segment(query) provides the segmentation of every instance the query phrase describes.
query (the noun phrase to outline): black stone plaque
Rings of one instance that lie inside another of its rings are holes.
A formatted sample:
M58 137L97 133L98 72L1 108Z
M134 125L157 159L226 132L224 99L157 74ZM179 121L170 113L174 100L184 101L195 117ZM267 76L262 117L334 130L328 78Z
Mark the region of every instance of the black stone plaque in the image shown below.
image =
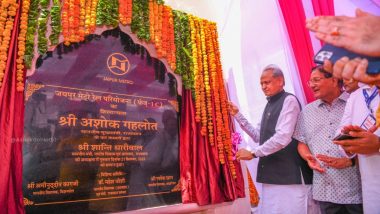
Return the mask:
M144 47L134 43L130 37L118 29L107 31L100 35L90 35L85 42L68 46L60 45L53 51L38 59L36 72L27 81L25 116L25 133L23 157L24 161L23 178L24 201L28 213L100 213L133 210L170 204L181 203L179 183L178 138L178 109L176 81L173 75L167 72L162 62L150 56Z

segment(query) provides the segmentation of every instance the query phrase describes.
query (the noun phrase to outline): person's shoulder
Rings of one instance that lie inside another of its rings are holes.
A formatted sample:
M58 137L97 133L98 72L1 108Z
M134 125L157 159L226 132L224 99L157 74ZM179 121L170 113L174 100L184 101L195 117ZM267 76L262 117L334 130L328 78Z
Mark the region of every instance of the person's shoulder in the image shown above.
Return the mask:
M303 109L304 112L308 112L313 110L317 108L321 103L321 100L317 99L319 100L316 100L312 102L307 104Z
M285 98L283 105L289 107L298 107L301 111L301 105L298 99L295 95L288 93L287 92L287 96Z
M365 87L361 87L359 88L350 94L349 97L350 100L357 99L358 97L362 97L363 95L363 89L365 89Z
M294 94L287 92L285 92L286 95L285 100L293 101L297 101L298 103L298 99Z

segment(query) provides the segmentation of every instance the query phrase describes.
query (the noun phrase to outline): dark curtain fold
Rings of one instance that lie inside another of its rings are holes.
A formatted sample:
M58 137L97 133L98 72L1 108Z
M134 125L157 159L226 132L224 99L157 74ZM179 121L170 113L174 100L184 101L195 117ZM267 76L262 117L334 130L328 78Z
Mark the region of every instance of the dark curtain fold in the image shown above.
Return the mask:
M202 205L220 203L226 201L232 201L239 197L244 197L244 183L240 163L234 162L237 173L237 178L233 180L228 164L221 165L219 162L217 146L211 146L205 137L200 135L200 125L195 123L195 113L194 104L190 90L183 90L182 101L180 131L180 167L181 181L182 199L183 203L195 203Z
M24 101L22 93L16 91L16 70L17 48L17 41L20 10L18 10L16 15L14 18L14 24L8 52L8 58L2 87L0 91L0 159L1 163L0 172L0 213L5 214L13 214L24 213L22 191L22 152Z
M307 102L310 102L314 100L314 97L311 91L307 85L307 81L308 81L310 77L311 69L314 65L313 58L314 53L309 33L305 26L305 20L306 18L303 5L301 0L294 0L290 1L286 0L278 0L282 13L286 26L289 38L291 42L292 48L297 65L302 85Z
M189 96L190 91L184 89L183 93L181 106L180 137L179 139L180 143L179 159L180 161L180 179L182 198L182 203L192 203L195 199L193 193L192 187L194 182L193 180L191 167L192 165L192 154L188 151L192 150L192 148L195 143L196 138L194 136L196 131L196 127L194 121L195 121L193 109L189 100L191 97L191 93Z

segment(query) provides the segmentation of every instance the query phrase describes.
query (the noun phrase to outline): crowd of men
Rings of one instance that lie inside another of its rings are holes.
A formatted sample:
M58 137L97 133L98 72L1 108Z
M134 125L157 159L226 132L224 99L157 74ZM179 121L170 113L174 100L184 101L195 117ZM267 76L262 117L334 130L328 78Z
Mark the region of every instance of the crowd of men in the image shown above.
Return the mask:
M285 80L281 69L274 65L270 65L264 68L260 80L261 87L268 100L258 127L251 125L239 111L238 107L231 102L229 106L230 112L243 129L258 145L252 150L240 149L237 154L237 160L248 160L259 158L256 181L262 184L260 213L289 213L293 214L318 213L326 214L345 213L358 213L375 214L380 212L380 128L378 131L380 114L379 102L380 74L367 74L368 60L364 58L353 58L344 57L334 63L327 60L323 64L312 68L308 84L316 100L302 107L294 95L284 91ZM316 17L306 22L306 27L315 33L317 38L335 46L344 48L358 54L374 57L380 57L380 17L358 10L355 17L338 16Z

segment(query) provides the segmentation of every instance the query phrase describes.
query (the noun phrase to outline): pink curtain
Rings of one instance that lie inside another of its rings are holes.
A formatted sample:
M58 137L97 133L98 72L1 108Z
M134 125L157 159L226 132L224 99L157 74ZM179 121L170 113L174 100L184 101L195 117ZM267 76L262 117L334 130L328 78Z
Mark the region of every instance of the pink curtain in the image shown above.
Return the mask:
M334 1L332 0L312 0L312 3L315 16L319 16L322 15L327 16L331 16L335 14L334 9Z
M305 20L306 18L303 6L301 0L294 0L290 1L286 0L278 0L283 16L291 43L294 55L297 65L299 74L307 103L308 102L314 101L314 97L311 91L307 85L307 81L308 81L310 77L311 69L314 65L313 58L314 53L309 33L305 26Z
M334 1L332 0L312 0L312 3L315 16L332 16L335 14L334 7ZM321 45L325 44L323 42L323 41L320 41Z
M23 208L22 183L22 151L24 103L23 93L17 92L16 89L16 69L17 47L17 41L20 10L18 10L15 19L8 52L8 58L3 83L3 85L0 90L0 160L1 164L0 169L0 214L17 214L25 212Z

